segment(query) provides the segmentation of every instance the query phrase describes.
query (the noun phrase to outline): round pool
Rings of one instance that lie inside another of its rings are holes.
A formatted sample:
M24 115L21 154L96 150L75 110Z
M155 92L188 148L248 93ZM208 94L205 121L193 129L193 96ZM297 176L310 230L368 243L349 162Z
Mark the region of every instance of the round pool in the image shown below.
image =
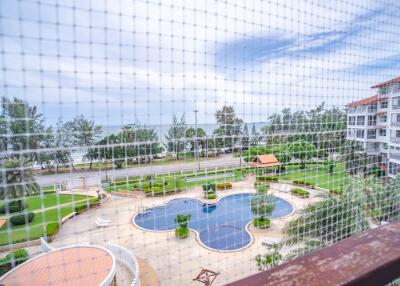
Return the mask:
M138 213L134 218L134 223L141 228L148 230L172 230L176 228L175 218L179 214L191 214L191 219L188 226L199 233L199 238L204 245L212 249L225 251L241 249L251 242L250 234L246 230L246 225L254 218L250 205L252 194L248 193L225 196L215 204L206 204L196 199L175 199L162 206L151 208L142 213ZM274 219L283 217L292 213L293 209L292 205L288 201L275 197L276 206L272 214L268 217Z

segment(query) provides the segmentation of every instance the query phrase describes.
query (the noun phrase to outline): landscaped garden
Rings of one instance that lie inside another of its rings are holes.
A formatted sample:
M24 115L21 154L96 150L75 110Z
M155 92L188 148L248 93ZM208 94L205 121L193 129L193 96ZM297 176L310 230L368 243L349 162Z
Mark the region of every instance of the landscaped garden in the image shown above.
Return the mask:
M98 198L90 197L83 195L79 195L61 194L49 193L42 196L27 197L21 202L24 206L22 210L18 210L3 217L7 218L7 222L0 228L0 245L3 245L37 239L45 235L50 236L56 232L60 221L65 217L74 212L80 212L92 205L98 203ZM10 211L15 204L12 202L8 210ZM5 210L4 204L0 206L0 210Z

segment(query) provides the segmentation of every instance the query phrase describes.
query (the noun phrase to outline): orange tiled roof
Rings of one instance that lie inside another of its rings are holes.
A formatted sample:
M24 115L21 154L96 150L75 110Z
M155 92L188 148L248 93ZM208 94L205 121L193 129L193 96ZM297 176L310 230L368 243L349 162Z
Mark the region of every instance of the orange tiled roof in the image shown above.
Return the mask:
M367 98L352 102L347 106L352 107L363 105L364 105L376 102L380 101L379 100L378 95L375 95Z
M269 154L265 155L259 155L249 164L256 167L268 167L279 166L280 164L280 163L276 157L272 154Z
M386 81L382 83L380 83L371 87L372 88L377 88L381 87L395 83L399 83L400 81L400 77L395 77L397 78L394 78L390 80Z

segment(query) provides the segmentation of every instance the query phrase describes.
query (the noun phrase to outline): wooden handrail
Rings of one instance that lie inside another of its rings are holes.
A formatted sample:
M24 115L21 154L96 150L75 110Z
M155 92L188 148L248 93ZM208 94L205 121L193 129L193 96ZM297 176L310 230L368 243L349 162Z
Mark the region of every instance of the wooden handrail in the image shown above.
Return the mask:
M257 286L261 285L276 286L286 285L317 286L323 285L328 286L346 285L347 286L374 286L385 285L400 277L400 222L396 222L370 230L358 235L353 236L330 246L315 251L293 260L285 263L271 270L265 271L231 283L226 286Z

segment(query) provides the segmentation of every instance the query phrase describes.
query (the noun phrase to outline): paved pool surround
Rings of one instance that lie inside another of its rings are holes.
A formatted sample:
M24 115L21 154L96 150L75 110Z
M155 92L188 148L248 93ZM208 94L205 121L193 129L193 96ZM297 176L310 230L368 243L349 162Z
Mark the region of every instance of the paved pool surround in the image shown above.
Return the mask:
M197 233L197 237L200 244L209 249L217 251L237 251L247 247L252 243L252 236L247 228L254 217L250 207L250 200L254 193L247 193L242 193L224 196L215 203L207 203L195 198L185 198L173 199L162 205L150 208L145 211L137 213L132 220L133 224L142 229L149 231L170 231L176 228L175 218L179 214L191 214L191 219L189 223L189 228ZM279 219L291 215L294 211L294 206L289 202L274 195L276 203L275 209L269 217L271 219Z

